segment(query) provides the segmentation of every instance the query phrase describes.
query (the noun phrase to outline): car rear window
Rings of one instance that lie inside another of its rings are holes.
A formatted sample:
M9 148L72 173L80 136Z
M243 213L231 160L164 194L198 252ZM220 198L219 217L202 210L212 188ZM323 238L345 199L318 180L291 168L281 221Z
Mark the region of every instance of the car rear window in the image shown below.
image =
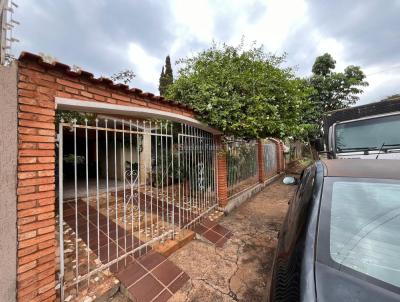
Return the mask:
M338 264L339 270L345 267L398 287L400 286L400 184L396 183L348 181L337 181L332 184L330 213L329 248L331 259Z

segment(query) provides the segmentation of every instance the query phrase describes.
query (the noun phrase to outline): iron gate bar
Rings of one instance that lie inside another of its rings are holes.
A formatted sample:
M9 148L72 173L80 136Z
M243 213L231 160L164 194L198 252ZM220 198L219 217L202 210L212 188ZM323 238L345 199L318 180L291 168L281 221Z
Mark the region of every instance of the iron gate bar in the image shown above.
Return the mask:
M121 133L125 133L140 134L144 134L144 132L142 131L137 131L133 130L131 131L127 129L126 130L110 128L106 126L107 127L100 127L92 126L88 125L87 128L89 130L95 130L110 131L110 130L114 132ZM76 123L77 121L73 119L72 123L73 125L72 126L73 128L82 129L86 129L86 127L85 125L73 124L75 122ZM170 134L162 134L155 133L152 135L156 136L171 137L173 136ZM65 126L71 127L71 124L69 123L61 123ZM146 121L143 121L143 123L146 123ZM103 120L106 121L107 121L107 119ZM137 122L139 122L138 119ZM138 126L139 128L139 123Z
M89 197L89 191L88 172L88 141L87 136L88 138L87 127L87 119L85 119L85 162L86 190L86 197L88 201ZM87 207L86 205L87 213L87 241L89 244L90 240L89 223L89 203L87 202ZM87 252L87 256L88 267L87 269L89 274L90 270L90 264L89 266L90 261L89 254L89 250ZM89 287L90 278L90 276L87 280L87 284ZM77 265L78 267L78 262Z
M130 200L132 204L132 205L131 207L133 212L133 163L132 146L132 134L130 131L129 135L130 153L130 194L131 192ZM133 230L133 215L131 215L131 239L132 249L134 249ZM131 132L132 130L132 122L130 119L129 124L129 128Z
M126 251L126 184L125 163L126 163L125 156L125 134L126 133L122 132L122 154L123 168L122 172L123 176L123 211L124 215L123 219L124 229L124 245ZM122 123L122 130L124 130L125 123ZM126 267L126 257L124 258L125 264ZM118 264L117 262L117 266L118 268Z
M151 195L150 202L150 212L153 213L153 187L152 183L153 179L152 168L152 163L150 169L150 184L151 182L150 189L150 197ZM153 222L152 220L150 228L151 230L151 237L153 237L154 233ZM153 129L152 131L151 120L149 123L149 128L152 135Z
M181 180L182 174L180 169L181 165L181 160L180 162L181 154L181 143L180 136L178 136L178 193L179 207L179 211L178 215L179 215L178 221L179 225L179 229L181 229L181 190ZM182 124L181 126L181 133L182 131Z
M58 152L59 160L59 201L59 229L60 243L59 241L60 251L60 273L59 277L60 283L60 295L61 301L64 301L64 244L63 221L63 217L60 215L63 214L63 167L62 163L63 159L63 127L60 123L60 129L58 136L58 142L59 148Z
M99 175L98 156L98 128L97 130L98 124L98 120L97 117L95 121L96 125L96 197L97 215L97 225L101 224L100 223L99 218ZM98 234L97 232L98 239L97 237L98 243L98 249L100 252L100 231L98 227Z
M78 278L79 274L79 266L78 247L78 223L77 219L78 215L77 204L77 160L76 139L76 128L75 126L74 129L74 174L75 194L75 212L76 232L75 244L76 260L76 278ZM76 289L78 293L79 291L79 283L76 283ZM76 118L72 123L76 126Z
M156 198L157 205L156 210L157 228L157 235L159 232L159 220L158 222L159 216L159 192L158 173L158 153L157 149L158 143L158 136L156 136L155 139L156 153L155 157L156 173L156 188L157 200ZM158 129L158 124L156 121L156 129Z
M105 139L106 145L106 192L107 212L107 234L111 233L110 232L109 223L109 181L108 167L109 169L108 160L108 131L107 127L108 121L106 118L105 122L106 130L105 129L106 141ZM108 263L110 260L110 248L109 250L110 243L110 239L108 235L107 238L107 255Z
M137 186L138 192L138 205L139 203L138 210L138 214L139 212L138 219L138 225L140 226L141 224L141 215L140 196L140 155L138 151L138 147L140 143L139 134L140 133L136 132L137 146L137 164L138 176L137 174L138 180L138 188ZM138 238L140 243L140 227L139 226ZM137 130L139 126L139 124L138 119L136 122ZM140 256L141 254L141 250L139 250Z
M115 222L117 225L118 221L118 190L117 171L117 163L116 144L117 144L116 137L116 131L115 133L116 127L116 120L114 120L114 176L115 196ZM119 244L118 239L118 228L116 225L116 237L117 247L116 245L117 259L118 257L118 248ZM88 204L88 199L87 202ZM117 265L118 267L118 262Z
M174 124L167 122L151 122L143 121L143 131L139 131L139 121L136 119L136 130L129 119L129 127L125 127L125 121L114 119L114 125L110 127L106 118L101 126L97 118L91 126L87 119L82 126L75 120L71 123L60 122L59 127L59 193L60 269L61 297L64 298L64 290L69 286L75 286L77 294L80 290L80 283L85 280L88 287L93 275L107 268L111 268L115 264L118 271L120 265L127 265L130 256L141 255L143 250L147 251L156 242L163 241L167 238L175 238L176 230L188 229L217 207L216 192L214 140L212 135L204 131L185 124L180 126L180 132L174 142ZM66 128L73 128L73 168L74 194L73 203L68 205L68 216L64 216L64 204L63 133ZM73 230L75 253L74 278L69 282L65 281L64 238L64 223L74 225ZM78 164L84 164L85 178L84 192L85 200L78 196L79 174ZM84 134L84 162L81 158L82 151L78 151L78 129L84 131L79 133L79 140ZM98 267L91 267L91 250L101 261ZM106 182L105 192L100 195L100 170ZM133 140L136 134L136 151L137 169L133 169L134 151ZM110 173L114 168L114 189L110 186ZM93 159L88 158L90 146L95 147ZM105 133L100 137L106 141L100 146L99 130ZM96 187L94 194L90 193L90 188L94 183ZM175 172L178 176L178 187L175 188ZM100 148L105 148L105 155L100 156ZM89 138L90 133L95 134L95 142ZM179 147L176 154L174 149L176 140ZM80 247L86 245L85 250L81 256ZM89 178L95 176L95 182L89 182ZM129 235L128 214L131 222ZM129 152L129 165L125 153ZM156 146L148 150L154 141ZM178 167L174 167L176 156ZM155 153L155 163L153 163L153 153ZM114 195L114 201L110 200L110 196ZM87 271L83 268L87 261ZM114 163L109 164L113 157ZM103 163L100 169L100 159ZM111 215L114 207L115 214ZM129 134L129 139L124 136Z
M172 210L170 210L171 220L170 220L172 227L173 232L172 233L172 239L175 239L175 199L174 201L175 197L174 176L174 140L173 137L170 143L170 155L171 159L170 166L170 176L171 184L170 193L171 197L169 198ZM173 136L173 126L171 122L169 126L170 132Z
M168 159L168 141L169 140L165 139L165 144L164 148L165 154L165 165L166 173L165 175L163 171L161 176L165 177L165 180L163 180L163 186L165 182L166 181L167 183L165 184L165 188L163 187L163 202L164 206L166 209L166 223L168 226L170 222L169 219L169 213L168 194L168 166L169 168ZM164 128L166 134L167 132L167 124L164 123ZM166 192L165 194L164 190L164 188ZM163 158L164 160L164 156L163 154Z
M163 160L164 155L163 152L163 138L161 135L160 139L160 143L161 155L160 153L161 159L161 192L162 200L161 198L162 212L162 225L163 230L165 229L165 225L164 210L164 186L163 173L164 169ZM160 124L160 129L162 135L163 129L163 125L161 121Z

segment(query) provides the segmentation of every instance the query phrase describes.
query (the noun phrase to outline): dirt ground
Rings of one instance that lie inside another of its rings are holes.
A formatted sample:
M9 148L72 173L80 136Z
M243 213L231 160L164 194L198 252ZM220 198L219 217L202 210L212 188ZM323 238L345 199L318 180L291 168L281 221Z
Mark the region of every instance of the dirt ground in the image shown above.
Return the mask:
M170 259L183 269L192 279L179 291L174 296L170 301L266 301L274 251L277 241L277 233L287 210L288 201L293 194L295 187L284 185L278 180L251 199L243 204L231 214L222 219L221 224L233 231L234 235L223 248L217 248L199 240L195 240L173 254Z
M286 213L289 200L292 196L296 187L283 185L281 178L233 211L230 215L223 217L220 223L232 231L235 235L220 249L200 240L194 240L170 256L171 260L190 276L190 281L169 300L172 301L267 301L269 284L274 252L277 242L277 234ZM127 301L124 297L118 295L112 300L117 302Z

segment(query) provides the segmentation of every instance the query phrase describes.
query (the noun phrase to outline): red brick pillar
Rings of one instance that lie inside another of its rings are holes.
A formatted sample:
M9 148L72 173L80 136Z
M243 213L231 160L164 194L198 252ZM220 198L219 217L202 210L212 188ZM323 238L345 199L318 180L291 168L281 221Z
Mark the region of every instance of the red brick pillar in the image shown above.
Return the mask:
M17 193L18 197L17 210L18 243L17 266L17 301L42 301L55 300L56 251L55 232L55 108L54 96L57 86L56 79L52 76L42 73L38 70L28 69L20 64L19 69L18 98L19 109L18 114L18 180Z
M259 139L257 143L258 147L258 168L259 178L259 182L262 183L265 181L266 177L264 167L264 151L263 140L261 139Z
M217 172L217 188L218 202L220 207L226 207L228 200L228 194L227 171L227 167L226 152L223 144L221 135L219 135L214 137L216 146Z

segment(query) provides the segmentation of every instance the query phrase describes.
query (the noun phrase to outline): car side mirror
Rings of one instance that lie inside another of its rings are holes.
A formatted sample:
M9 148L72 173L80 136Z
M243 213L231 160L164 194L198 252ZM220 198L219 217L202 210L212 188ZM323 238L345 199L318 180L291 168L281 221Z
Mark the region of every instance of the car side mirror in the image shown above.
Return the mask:
M298 181L295 177L290 176L286 176L286 178L285 176L282 182L286 185L295 185L299 182Z

